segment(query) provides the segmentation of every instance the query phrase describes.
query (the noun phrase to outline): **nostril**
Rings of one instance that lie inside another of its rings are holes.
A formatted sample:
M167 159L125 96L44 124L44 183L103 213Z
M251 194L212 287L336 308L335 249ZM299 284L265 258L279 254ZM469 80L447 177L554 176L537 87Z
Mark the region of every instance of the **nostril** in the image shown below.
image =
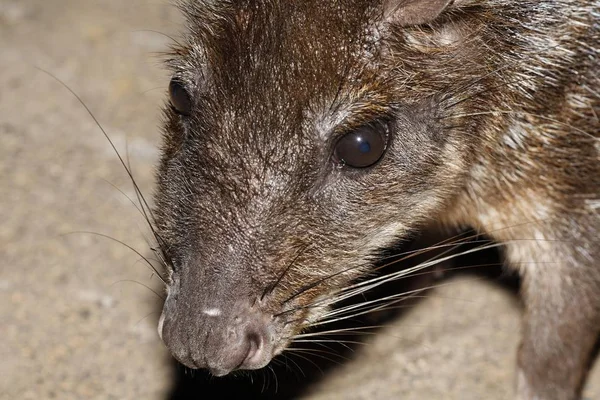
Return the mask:
M251 332L246 335L246 339L248 343L248 351L246 356L242 364L247 364L251 365L261 358L261 354L263 346L263 340L261 335L255 332Z

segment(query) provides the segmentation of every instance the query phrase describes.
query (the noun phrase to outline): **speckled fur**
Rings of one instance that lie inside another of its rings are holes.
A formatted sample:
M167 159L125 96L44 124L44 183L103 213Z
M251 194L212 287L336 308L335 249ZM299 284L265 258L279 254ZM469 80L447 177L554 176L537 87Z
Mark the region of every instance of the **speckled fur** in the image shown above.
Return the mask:
M600 0L511 1L507 0L457 0L429 23L413 26L384 11L398 0L282 1L234 1L185 1L180 4L187 17L189 32L167 62L192 94L194 107L191 117L180 117L166 106L163 154L157 177L157 228L178 280L177 294L165 306L165 342L183 363L209 328L198 310L215 306L227 313L246 301L265 315L278 314L284 308L307 304L365 273L379 250L434 219L447 226L471 226L505 243L506 260L524 276L523 295L526 306L522 344L519 351L518 394L522 399L577 399L600 327L600 88ZM366 170L341 169L330 160L333 142L340 134L374 120L386 121L392 132L392 141L380 163ZM306 310L286 316L299 322L274 319L275 337L283 340L301 329ZM261 293L280 276L292 259L296 261L270 294L260 301ZM332 277L288 300L303 287L338 272Z

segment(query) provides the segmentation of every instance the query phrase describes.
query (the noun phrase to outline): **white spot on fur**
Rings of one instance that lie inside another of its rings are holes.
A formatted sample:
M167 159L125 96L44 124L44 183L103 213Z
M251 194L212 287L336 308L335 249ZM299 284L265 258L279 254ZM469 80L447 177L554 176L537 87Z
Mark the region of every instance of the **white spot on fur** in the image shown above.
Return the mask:
M528 130L523 128L523 127L520 123L515 121L508 127L507 132L503 137L504 143L509 147L516 150L525 148L524 142L528 135Z
M395 222L387 225L368 235L366 248L370 248L385 247L391 244L399 235L405 231L405 227L403 224Z
M360 51L359 57L366 61L368 65L372 67L374 66L373 62L378 54L380 50L380 46L381 40L385 31L385 27L379 23L378 24L372 25L367 28L365 32L365 41Z
M305 119L308 121L316 121L315 130L321 139L321 140L326 141L334 128L340 124L351 114L350 110L346 109L344 106L335 113L331 115L327 115L327 113L323 112L319 115L316 113L306 112Z
M462 40L462 34L458 26L454 25L449 25L433 32L424 33L423 31L417 30L408 30L404 31L405 40L414 47L422 51L427 51L427 49L451 46L457 46Z
M444 26L439 33L437 37L439 45L446 46L457 44L462 39L462 35L456 27L452 26Z
M600 199L591 199L585 201L586 206L593 212L600 213Z
M216 317L221 315L221 310L217 308L210 308L202 311L203 314L213 317Z

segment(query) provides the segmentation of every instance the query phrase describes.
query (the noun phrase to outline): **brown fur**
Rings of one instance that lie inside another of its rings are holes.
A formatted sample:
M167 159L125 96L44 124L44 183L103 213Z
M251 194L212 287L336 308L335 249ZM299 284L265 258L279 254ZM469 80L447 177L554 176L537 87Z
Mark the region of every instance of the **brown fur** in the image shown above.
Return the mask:
M227 313L238 314L240 307L260 316L275 316L269 326L275 353L282 350L292 336L325 311L312 305L320 297L345 286L366 271L379 250L433 219L449 226L471 226L505 243L507 263L518 269L524 279L523 296L526 306L523 340L519 353L518 394L522 399L577 399L591 352L600 330L600 166L600 4L597 0L481 1L432 2L430 11L425 1L371 0L235 1L206 0L181 3L190 27L182 46L176 47L169 62L175 76L186 84L194 105L190 117L179 116L167 106L163 155L158 172L157 227L163 251L174 264L161 334L174 355L189 366L207 366L198 361L219 353L225 342L210 338L210 333L226 327L198 315L198 310L216 303ZM374 166L360 171L336 165L330 159L336 137L375 120L389 125L393 137L383 158Z

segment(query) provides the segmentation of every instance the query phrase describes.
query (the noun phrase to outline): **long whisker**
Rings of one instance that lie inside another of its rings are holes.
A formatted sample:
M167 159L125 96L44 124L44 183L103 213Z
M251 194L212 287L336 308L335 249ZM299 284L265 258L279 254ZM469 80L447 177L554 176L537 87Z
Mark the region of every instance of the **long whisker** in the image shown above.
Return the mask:
M316 349L309 349L295 348L296 347L287 349L288 350L293 350L296 352L301 352L312 355L312 356L321 358L334 363L341 366L341 362L334 359L326 356L322 354L322 353L338 357L344 361L349 361L349 359L339 354L322 350Z
M400 262L420 254L428 250L479 242L469 240L482 235L488 235L509 229L533 223L537 223L546 222L552 218L545 219L536 219L488 231L481 231L467 237L461 238L462 233L451 238L443 240L440 245L435 245L416 250L412 250L387 257L391 258L406 254L407 256L382 265L373 269L375 271ZM469 250L466 252L442 258L439 262L446 261L451 258L494 247L499 247L511 242L525 241L529 240L534 241L540 241L568 243L571 241L556 239L522 238L524 239L514 239L499 243L494 243L487 240L481 240L482 243L491 243L490 245ZM302 287L298 292L282 303L283 304L304 292L336 276L354 269L362 267L369 264L360 264L362 265L350 267L329 275ZM332 301L328 301L322 298L320 302L309 305L304 305L286 309L275 315L278 316L304 309L328 305L352 296L346 296ZM417 271L438 263L430 263L441 255L437 255L426 262L418 265L414 267L397 272L397 277L404 275L412 274ZM354 288L362 286L366 286L374 281L362 281L353 285L345 287L331 293L329 297L336 296L343 292L347 292ZM374 278L374 280L383 280L382 284L395 279L388 279L393 275L385 275ZM451 243L443 243L458 237L460 238L455 242ZM373 287L370 287L355 294L359 294Z
M310 244L305 244L298 253L281 273L276 281L265 289L261 297L261 301L263 300L266 295L272 293L273 291L281 281L282 279L287 273L297 260L310 246Z
M294 343L313 343L317 344L321 342L330 343L334 343L342 345L352 351L354 350L344 344L363 345L368 345L370 344L364 342L351 340L347 340L327 339L300 339L298 340L294 340Z
M419 254L423 252L438 248L451 246L455 247L457 244L452 243L450 244L444 244L437 246L431 246L424 249L412 250L383 258L383 259L390 258L394 258L408 253L408 256L382 265L374 269L374 271L399 263ZM284 304L296 297L307 290L317 286L325 281L343 273L358 268L357 266L353 266L320 279L308 285L304 286L293 296L281 303ZM275 317L302 309L314 307L311 305L307 306L299 306L285 310L273 316ZM356 286L361 286L367 284L363 281L354 285L340 289L332 294L333 295L350 289ZM361 266L369 265L365 263L360 265ZM379 277L378 279L383 279L383 277Z
M425 287L402 293L378 299L344 307L345 308L336 309L327 314L325 314L319 322L310 326L315 326L322 325L326 323L335 322L345 319L354 318L358 316L373 312L397 308L403 308L407 306L392 306L397 303L409 299L421 297L435 297L433 296L419 296L415 294L424 291L438 287L445 286L445 284L432 285L434 286ZM344 317L331 320L327 319L336 316L341 316L348 313L351 310L353 313ZM459 267L453 269L460 269L478 267L477 266ZM468 302L472 300L456 298L451 298L454 300L460 300ZM482 264L478 266L488 265L490 264ZM385 302L385 304L378 304Z
M408 256L383 265L375 268L375 271L421 254L427 251L444 247L453 246L457 244L462 244L473 243L470 239L478 237L482 235L488 235L528 224L545 222L552 218L545 219L535 219L512 225L488 231L480 231L467 237L461 238L464 233L459 234L447 239L441 240L438 244L421 249L412 250L386 257L380 258L379 261L404 255ZM327 276L319 278L316 280L303 286L285 300L280 304L284 305L305 292L318 286L331 279L350 271L366 267L373 263L367 262L337 271ZM278 316L300 309L305 308L305 306L296 307L298 308L285 310L275 315ZM446 243L456 238L459 238L456 242ZM543 239L529 239L538 241ZM490 242L486 240L482 242Z
M372 300L367 301L357 304L350 305L339 309L335 309L324 315L319 322L325 321L328 317L343 315L351 311L355 312L363 311L364 308L368 308L366 313L377 311L384 309L400 308L398 307L388 307L405 300L417 298L433 298L450 299L456 301L461 301L470 303L474 300L433 295L417 295L419 293L443 286L444 285L431 285L433 286L424 287ZM363 312L359 314L352 314L353 317L364 314ZM383 302L387 302L385 305L376 305ZM317 326L313 324L312 326Z
M263 379L263 384L261 388L261 393L265 393L264 392L268 386L268 385L270 382L268 379L268 375L264 369L261 370Z
M173 37L172 36L160 31L148 29L144 29L142 30L136 30L132 31L132 33L136 33L139 32L143 33L144 32L155 33L163 36L169 39L178 46L180 47L184 47L182 44Z
M457 244L441 253L435 255L424 262L414 267L402 270L395 273L377 277L348 286L339 291L340 293L349 292L353 289L363 287L380 280L384 280L394 275L403 276L411 274L414 272L430 267L431 263L441 258L443 258L442 261L446 261L452 258L455 258L468 253L449 254L451 255L444 258L444 256L457 248L461 245L467 243L462 243L458 242ZM392 262L395 263L399 263L409 258L408 256ZM484 243L489 243L491 242L485 239ZM485 249L485 246L476 249ZM390 265L391 263L386 265Z
M168 255L168 253L164 251L165 244L163 239L156 231L154 227L156 221L151 209L148 205L144 198L138 186L134 185L135 192L137 200L141 207L143 214L160 250L160 259L164 261L165 266L172 265L172 261ZM126 142L126 156L128 172L133 177L132 168L130 162L129 154L128 149L128 145ZM149 212L152 219L152 222L148 216ZM146 207L143 206L144 203ZM146 208L148 211L147 213Z
M386 327L386 325L371 325L373 326L359 327L355 327L334 329L326 331L311 332L298 334L290 338L294 340L302 338L329 335L347 335L349 331L354 335L373 335L377 333L368 330L376 330L381 329Z
M148 222L146 217L138 205L122 190L114 184L107 180L103 180L108 184L123 195L132 205L140 214L140 215L146 219L146 222ZM166 261L163 256L163 253L152 246L147 238L145 237L147 243L150 249L158 258L156 261L160 263L164 268L168 268L168 265Z
M452 284L452 281L451 283L432 285L422 288L412 290L407 292L395 294L378 299L365 302L355 307L350 307L343 311L346 312L358 307L363 307L371 304L376 305L382 302L396 300L388 304L394 304L408 299L410 294L423 292L430 289L442 287ZM371 312L371 310L367 310L354 313L349 315L326 319L327 320L322 320L312 325L312 327L328 324L348 319ZM474 278L473 281L478 281L483 278ZM335 316L340 313L333 313L329 316ZM385 307L385 304L379 307Z
M338 341L332 340L313 340L312 343L319 346L323 347L331 351L333 351L333 349L328 345L325 343L335 343L341 346L342 346L349 351L354 352L354 350L346 343L347 341L342 340ZM312 342L309 340L304 340L305 343ZM294 343L297 343L301 341L299 341L294 341Z
M329 342L317 340L316 340L312 343L315 345L328 349L329 351L336 352L331 346L333 343L328 344ZM355 352L354 351L348 344L344 343L344 341L339 341L337 344L344 347L346 349L351 352Z
M125 162L118 151L114 143L109 136L103 127L87 105L83 101L80 96L60 79L48 71L38 67L35 67L39 70L47 74L58 82L72 94L84 108L90 116L94 121L102 133L107 140L117 156L121 164L127 173L134 187L139 193L143 201L143 204L149 209L151 214L151 209L142 194L131 172L127 166Z
M112 283L110 286L112 287L117 284L126 282L129 283L134 283L144 287L149 290L162 300L165 301L166 299L152 288L140 282L134 280L128 279L124 279Z
M134 325L134 328L137 328L139 324L149 317L154 314L158 314L160 312L156 311L154 311L147 314Z
M156 221L151 208L142 193L130 169L118 151L114 143L96 117L78 94L66 84L66 83L50 72L39 67L36 68L54 79L73 95L86 111L95 123L106 139L115 153L119 161L126 172L133 186L144 214L149 227L161 248L164 244L154 227Z
M305 360L313 365L320 371L322 375L325 375L324 371L322 370L320 366L309 358L302 355L295 351L293 351L294 349L287 348L286 351L285 349L287 355L291 356L293 355Z
M151 269L159 278L164 284L166 284L165 280L159 272L154 266L147 258L134 248L124 242L105 234L95 232L87 231L72 231L74 232L69 232L61 235L80 234L88 234L97 236L105 238L121 244L129 249L142 258L148 265Z
M279 392L278 391L278 379L276 373L271 365L268 366L268 367L272 373L274 377L275 381L275 393Z
M304 378L306 378L306 375L300 366L290 357L288 357L288 354L284 353L282 354L280 354L283 359L284 357L286 367L288 367L287 361L289 360L291 362L295 365ZM293 368L289 367L289 369L293 371ZM274 359L274 361L276 360L278 359Z
M140 204L143 215L151 229L154 235L155 233L152 224L149 218L148 213L145 208L148 206L146 202L146 207L144 207L142 202L143 196L136 186L134 189L138 203ZM126 140L126 147L125 151L126 161L126 168L129 174L133 175L133 168L132 170L129 154L129 146ZM155 234L155 237L158 241L158 239ZM151 212L150 208L147 209Z
M439 258L434 258L433 260L425 262L413 267L409 268L390 274L376 277L350 286L349 289L344 288L335 292L328 298L319 300L307 306L303 306L303 308L313 308L317 306L327 306L332 304L355 296L375 288L392 281L395 281L412 273L460 256L470 254L474 252L502 246L505 243L494 243L483 246L480 246L476 248L467 250L463 252ZM289 311L284 309L280 314Z
M142 211L142 210L131 198L121 189L117 186L111 182L105 179L101 179L109 185L114 189L116 190L127 199L140 214L145 219L147 218L146 217Z

